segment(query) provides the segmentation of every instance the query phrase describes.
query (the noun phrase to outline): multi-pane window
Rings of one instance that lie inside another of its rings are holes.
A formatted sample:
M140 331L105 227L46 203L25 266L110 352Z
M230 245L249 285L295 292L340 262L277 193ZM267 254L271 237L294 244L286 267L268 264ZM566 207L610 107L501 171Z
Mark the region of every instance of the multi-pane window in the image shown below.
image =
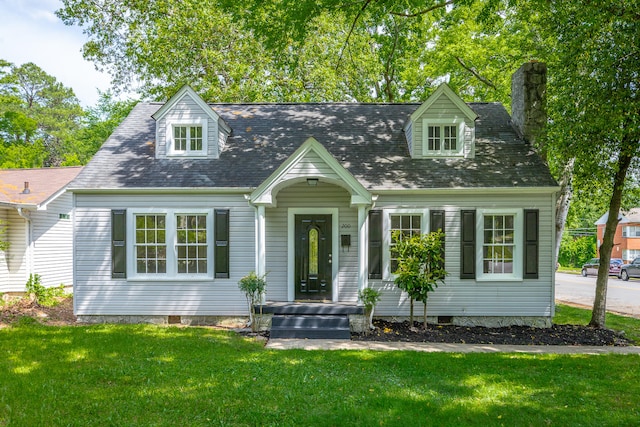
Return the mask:
M503 214L493 215L484 214L483 243L483 273L488 274L513 274L514 270L515 229L514 227L515 219L514 215Z
M640 237L640 226L624 226L622 232L622 236L625 237Z
M132 246L131 260L133 265L131 275L150 276L158 277L162 275L166 278L174 277L201 276L212 274L213 250L212 215L205 210L196 210L192 212L183 212L171 210L164 210L160 212L133 212Z
M396 230L400 231L400 239L409 238L415 235L420 235L422 232L422 215L418 214L390 214L390 231L392 235ZM393 239L390 239L390 269L391 273L395 273L398 268L397 252L395 252Z
M640 257L640 249L624 249L622 257L624 261L632 262L635 258Z
M166 219L165 215L146 214L144 215L135 215L135 241L136 271L140 274L162 274L166 273L167 263L166 224Z
M422 150L422 154L427 157L434 156L460 156L464 155L464 136L465 122L457 119L448 120L444 119L431 119L425 118L422 122L422 141L423 145Z
M177 255L177 272L180 274L202 274L207 273L207 254L208 250L207 237L207 215L176 215L177 241L176 245Z
M459 151L458 140L458 128L454 125L430 125L427 130L428 134L427 141L427 151L437 154L442 153L457 152Z
M174 133L173 138L173 148L175 152L201 152L203 149L203 133L202 126L173 126Z

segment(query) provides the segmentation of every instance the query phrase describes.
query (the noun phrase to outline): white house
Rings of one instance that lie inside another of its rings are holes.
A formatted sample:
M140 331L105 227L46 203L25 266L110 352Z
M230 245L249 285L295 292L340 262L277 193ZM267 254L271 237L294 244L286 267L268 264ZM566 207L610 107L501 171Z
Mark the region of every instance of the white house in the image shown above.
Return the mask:
M358 289L371 287L383 289L383 297L375 312L380 316L407 316L409 301L393 284L390 234L395 228L418 233L444 229L446 282L430 296L428 311L435 320L464 324L520 324L549 325L554 311L554 208L558 187L546 166L528 142L540 118L546 80L544 63L526 63L514 77L514 121L499 103L465 103L444 83L423 104L292 103L266 104L208 104L187 86L165 103L139 103L72 184L75 203L74 240L74 311L81 321L181 321L247 314L246 302L236 283L252 270L268 276L267 303L297 303L313 301L333 306L358 304Z
M43 285L47 287L63 285L72 286L73 280L72 247L73 241L72 216L73 206L71 193L66 192L66 187L81 171L81 167L67 168L13 169L0 171L0 220L4 231L0 239L10 245L4 251L0 251L0 293L23 293L30 274L40 274Z

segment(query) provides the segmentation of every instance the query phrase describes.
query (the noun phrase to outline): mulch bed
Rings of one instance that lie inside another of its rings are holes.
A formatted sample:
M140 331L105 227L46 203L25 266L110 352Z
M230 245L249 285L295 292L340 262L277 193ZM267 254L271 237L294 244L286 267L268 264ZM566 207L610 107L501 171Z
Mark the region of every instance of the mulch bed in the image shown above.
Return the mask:
M375 329L368 334L352 333L350 338L355 341L381 341L453 343L482 344L539 345L625 346L634 344L616 331L575 325L554 325L549 328L537 328L518 326L494 328L478 327L466 327L450 325L435 325L430 323L425 331L421 323L415 322L414 328L410 328L409 322L391 322L383 320L374 320ZM61 298L61 303L53 307L42 307L25 298L7 305L0 305L0 328L21 322L22 318L29 318L46 325L54 326L77 325L76 318L73 314L73 298ZM261 334L268 338L268 332Z
M451 325L435 325L429 324L426 330L422 329L422 324L415 322L414 328L410 328L409 322L392 322L381 320L374 320L375 329L368 334L353 333L351 339L355 341L412 342L456 343L477 344L541 345L572 345L595 346L627 346L633 343L618 333L608 329L574 325L554 325L549 328L537 328L522 326L501 327L497 328L477 327L466 327Z

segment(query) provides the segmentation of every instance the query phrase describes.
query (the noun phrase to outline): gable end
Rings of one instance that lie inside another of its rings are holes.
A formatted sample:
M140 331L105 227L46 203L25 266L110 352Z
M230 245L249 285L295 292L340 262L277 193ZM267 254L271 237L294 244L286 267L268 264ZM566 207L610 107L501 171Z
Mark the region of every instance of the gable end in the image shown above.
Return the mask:
M209 106L189 86L185 86L177 93L152 116L156 121L156 158L218 158L225 144L226 140L231 130L221 117Z
M473 158L475 153L475 121L477 114L443 82L436 90L410 117L405 129L408 145L412 158L425 158L456 157Z

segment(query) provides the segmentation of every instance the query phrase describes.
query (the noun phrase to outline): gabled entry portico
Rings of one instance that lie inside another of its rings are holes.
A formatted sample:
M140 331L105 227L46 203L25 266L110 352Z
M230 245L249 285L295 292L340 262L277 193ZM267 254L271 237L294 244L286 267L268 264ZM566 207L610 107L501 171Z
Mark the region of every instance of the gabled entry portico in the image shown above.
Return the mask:
M276 236L267 232L268 224L279 223L286 217L286 301L357 302L357 290L366 286L367 277L366 236L366 225L367 209L372 206L373 197L349 172L340 165L326 149L313 138L309 138L266 180L247 199L256 209L256 271L259 275L267 273L267 258L272 259L276 254L285 257L281 247L275 247L273 239L283 239L284 229ZM340 277L349 276L347 287L340 283ZM285 194L283 201L279 204L278 194ZM272 296L267 289L267 299L274 301ZM341 266L341 258L350 260ZM353 248L345 243L353 240ZM277 301L284 301L281 296Z

